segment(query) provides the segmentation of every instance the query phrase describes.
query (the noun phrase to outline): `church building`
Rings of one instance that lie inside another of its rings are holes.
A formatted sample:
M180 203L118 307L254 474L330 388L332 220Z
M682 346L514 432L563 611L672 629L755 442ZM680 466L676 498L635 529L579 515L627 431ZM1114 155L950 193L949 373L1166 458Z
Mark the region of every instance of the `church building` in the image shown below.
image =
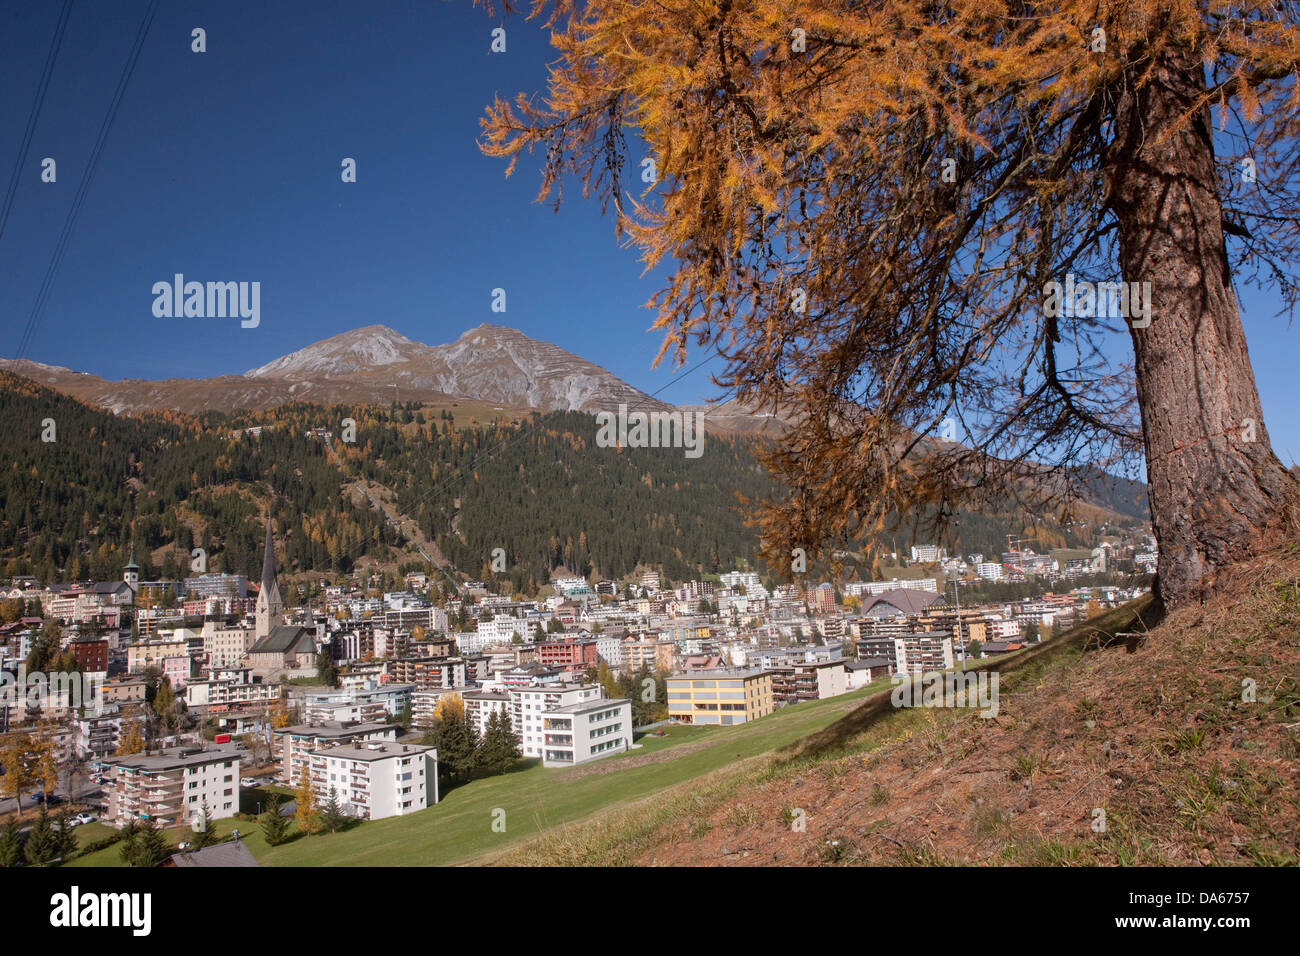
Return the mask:
M284 609L277 581L271 520L268 516L261 584L255 607L254 643L247 653L247 665L251 668L253 676L271 679L315 676L317 648L311 631L299 625L284 624Z

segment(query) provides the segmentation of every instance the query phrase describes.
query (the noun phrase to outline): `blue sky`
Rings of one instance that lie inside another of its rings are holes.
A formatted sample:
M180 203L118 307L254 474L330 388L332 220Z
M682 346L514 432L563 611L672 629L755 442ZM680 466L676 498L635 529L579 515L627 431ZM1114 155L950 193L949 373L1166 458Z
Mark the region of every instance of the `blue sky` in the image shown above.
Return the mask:
M660 339L643 304L659 287L662 276L644 276L637 254L616 242L612 220L572 189L559 214L534 202L539 161L524 156L514 177L478 150L479 120L493 95L539 90L553 53L541 28L514 16L507 21L507 53L490 53L492 19L465 0L162 3L115 122L27 357L112 378L200 377L244 371L332 334L379 322L425 344L447 343L483 321L512 326L589 359L644 390L683 403L715 395L706 367L669 386L682 370L649 368ZM148 0L76 2L0 247L0 356L12 358ZM7 186L59 12L59 0L7 0L0 16L0 175ZM1293 370L1297 334L1257 292L1243 290L1246 329L1273 444L1288 465L1300 459L1300 391ZM237 319L155 319L150 288L178 271L195 280L260 280L262 324L242 330ZM58 162L58 183L40 183L40 161L49 155ZM342 158L358 161L358 183L340 182ZM508 312L491 312L491 289L507 289ZM191 53L190 30L207 31L207 53Z

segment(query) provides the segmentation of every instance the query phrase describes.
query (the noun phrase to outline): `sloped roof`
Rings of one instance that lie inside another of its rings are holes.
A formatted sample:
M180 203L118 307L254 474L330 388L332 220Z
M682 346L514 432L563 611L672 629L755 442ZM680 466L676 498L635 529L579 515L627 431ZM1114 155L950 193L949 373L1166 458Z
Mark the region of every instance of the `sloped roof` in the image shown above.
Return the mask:
M267 653L315 653L314 642L305 627L294 625L278 625L272 629L268 635L257 642L249 649L248 654Z
M188 868L201 867L256 867L261 866L254 856L240 840L231 840L226 842L207 847L203 849L173 854L165 865Z
M875 595L862 606L862 613L866 614L883 605L894 608L899 613L906 615L918 614L926 607L939 601L940 597L937 593L909 588L899 588ZM881 608L882 612L888 608Z

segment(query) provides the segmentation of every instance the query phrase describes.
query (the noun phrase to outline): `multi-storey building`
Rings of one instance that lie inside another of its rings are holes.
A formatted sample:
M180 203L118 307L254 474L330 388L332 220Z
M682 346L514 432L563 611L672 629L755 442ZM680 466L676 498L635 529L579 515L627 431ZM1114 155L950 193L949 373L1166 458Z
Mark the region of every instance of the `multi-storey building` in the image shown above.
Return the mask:
M417 658L398 658L390 661L390 673L396 682L414 684L419 689L458 687L468 684L468 675L467 662L462 658L438 657L428 656Z
M901 579L895 578L888 581L872 582L853 582L846 585L844 590L846 594L857 596L873 596L886 593L893 590L910 589L934 592L938 590L936 578Z
M599 654L596 639L565 639L553 641L539 642L537 648L540 663L544 666L572 668L595 667L598 663Z
M310 755L311 777L318 804L325 805L332 790L344 813L360 819L375 820L418 812L438 802L437 751L432 747L381 740L369 740L317 751Z
M596 641L598 660L604 660L611 668L621 668L623 659L622 654L623 636L615 634L601 634L596 636Z
M543 711L541 717L543 740L543 765L549 767L571 766L628 750L632 741L632 716L630 700L598 698L550 708Z
M112 711L95 716L76 717L72 722L72 743L76 757L94 760L113 754L121 743L124 723L129 722L115 706ZM143 724L143 718L138 719Z
M553 684L540 686L534 685L508 688L511 704L512 725L520 741L523 757L543 757L544 743L543 715L556 709L602 699L604 695L603 688L598 685L574 684Z
M166 658L173 657L189 656L189 647L188 632L178 628L173 636L166 639L137 641L127 647L128 673L139 674L151 667L162 669Z
M785 705L831 697L845 693L848 689L845 664L841 659L836 661L800 662L772 668L772 688L774 700L777 705Z
M431 728L436 720L440 703L446 698L454 696L463 697L469 688L461 687L429 688L415 690L411 696L411 720L416 727L426 729Z
M465 706L467 716L474 725L481 737L486 733L488 722L492 713L497 712L512 715L511 697L508 693L482 690L467 690L462 696ZM514 731L519 732L517 726Z
M954 665L952 634L948 631L923 631L900 634L894 638L896 650L897 673L919 674L952 669Z
M185 579L180 583L181 594L186 599L200 599L216 597L231 598L247 598L248 594L246 574L208 573Z
M827 582L810 589L807 593L806 601L809 613L822 614L833 613L836 609L836 604L834 587Z
M81 637L70 641L69 647L77 661L78 669L83 673L106 673L108 669L109 642L106 638L90 637Z
M278 683L252 680L248 669L231 669L210 679L190 681L185 686L185 697L188 708L205 708L207 714L214 715L234 710L268 709L280 701L284 695L284 686Z
M308 692L304 698L305 722L311 724L321 724L333 721L342 723L353 722L380 722L389 717L396 717L409 706L415 687L411 684L384 684L373 688Z
M205 621L202 631L203 650L210 668L218 668L236 666L242 661L254 642L254 629L237 626L228 626L215 621Z
M669 717L684 723L724 725L744 723L770 714L774 708L771 672L759 669L706 671L671 676L666 679Z
M678 647L672 639L646 638L629 638L622 644L622 667L625 671L634 672L644 669L662 671L671 671L677 668Z
M180 691L186 686L191 676L192 664L191 658L187 655L170 656L163 659L161 668L162 676L167 679L173 691Z
M396 740L397 725L382 723L364 723L350 724L330 723L323 725L298 725L272 731L277 750L277 777L281 782L291 786L296 785L304 767L310 768L310 755L316 752L339 746L374 740Z
M426 633L443 632L447 631L447 616L443 609L430 606L411 606L397 609L387 609L384 613L383 625L388 629L409 631L418 626Z
M512 643L516 635L521 641L531 642L534 630L525 620L509 615L498 614L490 621L479 620L476 631L480 646L474 650L501 643ZM462 651L467 650L462 643Z
M232 817L239 811L240 757L236 747L222 746L167 749L158 753L104 758L108 771L105 786L108 804L105 821L119 827L134 819L149 819L164 824L188 824L205 812L210 820Z

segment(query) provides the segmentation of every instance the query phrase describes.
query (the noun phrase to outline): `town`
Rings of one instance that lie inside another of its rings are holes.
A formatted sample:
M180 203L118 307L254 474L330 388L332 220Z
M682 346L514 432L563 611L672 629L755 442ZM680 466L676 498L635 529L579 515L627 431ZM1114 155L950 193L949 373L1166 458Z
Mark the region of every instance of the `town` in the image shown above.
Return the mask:
M557 575L539 596L493 593L483 581L459 581L444 568L373 573L298 589L294 607L282 598L273 531L268 520L259 582L240 574L208 573L170 580L143 580L133 552L119 580L58 584L18 575L1 594L0 810L14 815L0 839L1 862L50 862L71 851L73 828L92 821L114 829L125 860L140 865L237 865L238 839L216 842L214 821L240 816L263 828L269 844L285 836L291 816L305 833L421 812L438 803L442 788L527 761L561 769L636 750L641 736L663 726L730 726L759 720L785 707L965 668L975 660L1020 650L1143 593L1156 559L1151 535L1103 536L1096 548L1036 553L1011 535L1002 555L955 555L930 544L880 556L890 579L767 585L756 571L740 570L675 583L648 569L621 581Z

